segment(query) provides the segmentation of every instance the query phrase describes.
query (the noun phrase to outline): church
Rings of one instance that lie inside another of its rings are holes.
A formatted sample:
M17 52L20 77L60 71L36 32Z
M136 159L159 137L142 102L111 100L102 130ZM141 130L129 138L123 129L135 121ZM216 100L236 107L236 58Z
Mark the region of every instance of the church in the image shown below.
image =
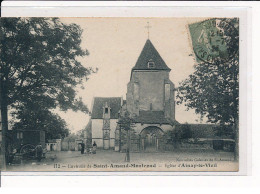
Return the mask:
M120 124L118 124L118 120L123 109L128 111L134 118L134 135L131 136L131 151L155 151L164 150L166 141L165 136L169 131L173 131L178 123L175 119L175 86L169 78L169 74L171 70L166 64L154 46L149 38L148 38L135 65L134 66L131 71L129 84L127 84L127 92L125 101L122 97L94 97L91 109L91 117L86 129L86 141L93 143L95 141L98 147L104 149L112 149L116 151L121 151L125 148L122 144Z

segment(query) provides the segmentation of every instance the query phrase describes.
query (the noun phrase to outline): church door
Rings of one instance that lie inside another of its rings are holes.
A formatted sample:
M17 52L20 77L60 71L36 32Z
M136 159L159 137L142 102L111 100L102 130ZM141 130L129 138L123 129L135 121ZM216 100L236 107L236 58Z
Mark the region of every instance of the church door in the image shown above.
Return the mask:
M145 151L151 152L155 152L156 150L156 136L154 134L148 133L145 138Z
M152 127L148 127L142 130L141 134L142 142L142 147L141 147L143 151L150 152L155 152L159 150L159 137L160 139L163 134L163 130L158 127L154 127L150 126Z

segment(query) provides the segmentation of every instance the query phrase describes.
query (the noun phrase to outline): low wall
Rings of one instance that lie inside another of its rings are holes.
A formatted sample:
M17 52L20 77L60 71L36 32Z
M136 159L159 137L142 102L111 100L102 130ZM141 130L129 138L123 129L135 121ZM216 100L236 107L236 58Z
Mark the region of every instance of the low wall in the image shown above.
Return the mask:
M75 144L75 142L71 142L67 141L69 142L62 141L61 144L61 151L75 151L76 142Z

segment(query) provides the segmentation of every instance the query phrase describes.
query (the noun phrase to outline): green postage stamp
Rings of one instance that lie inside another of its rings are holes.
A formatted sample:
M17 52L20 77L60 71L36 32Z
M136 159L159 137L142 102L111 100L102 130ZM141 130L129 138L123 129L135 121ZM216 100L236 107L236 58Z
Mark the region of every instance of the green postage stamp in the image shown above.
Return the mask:
M196 56L197 62L204 62L211 63L216 60L222 60L227 61L231 59L235 54L238 50L238 46L233 43L238 43L236 35L238 35L238 18L233 19L229 19L225 18L218 19L214 18L215 19L209 19L201 22L197 22L189 25L189 29L192 42L193 49Z

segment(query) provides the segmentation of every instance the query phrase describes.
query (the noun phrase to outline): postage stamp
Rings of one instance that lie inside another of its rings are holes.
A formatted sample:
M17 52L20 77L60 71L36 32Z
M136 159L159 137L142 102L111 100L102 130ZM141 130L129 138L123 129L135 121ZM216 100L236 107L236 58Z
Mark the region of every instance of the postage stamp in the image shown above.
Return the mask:
M239 168L239 55L239 18L115 18L63 18L31 17L9 18L0 18L1 32L0 96L1 108L1 170L7 172L64 171L93 172L237 172Z
M190 33L195 54L198 62L202 61L203 62L211 63L217 59L227 61L232 59L238 50L238 19L232 19L222 18L218 19L214 18L215 19L209 19L201 22L190 24L189 27Z

